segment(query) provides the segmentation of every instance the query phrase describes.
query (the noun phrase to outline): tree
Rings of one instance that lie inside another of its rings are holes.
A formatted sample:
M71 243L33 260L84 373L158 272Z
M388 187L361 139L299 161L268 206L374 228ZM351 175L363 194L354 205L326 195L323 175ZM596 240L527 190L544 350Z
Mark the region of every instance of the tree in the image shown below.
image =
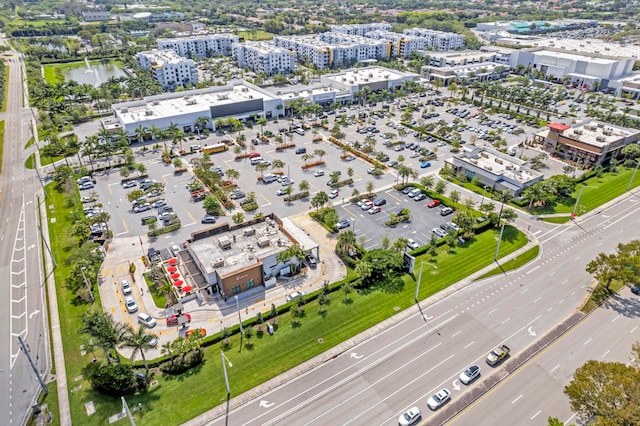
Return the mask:
M636 285L640 282L640 278L637 273L640 269L640 240L634 240L626 244L618 244L615 253L611 254L599 253L598 256L587 265L586 271L592 274L608 290L613 280L615 279L624 283L629 286Z
M239 224L243 223L245 218L243 213L241 212L235 213L237 214L232 215L232 220L235 224Z
M369 278L370 277L373 270L372 265L368 262L360 260L356 265L355 270L356 274L360 277L361 280L365 280Z
M440 195L444 194L447 185L448 184L444 181L441 180L437 182L434 189L435 192Z
M221 213L221 208L220 204L217 199L213 194L208 194L205 198L203 202L203 206L205 210L208 215L214 215L219 216Z
M421 177L420 183L425 189L429 190L433 187L434 183L435 180L433 176L426 176L422 178Z
M317 194L312 197L311 202L311 206L315 208L317 212L318 208L321 208L329 202L329 198L327 193L323 191L319 191Z
M388 289L393 285L392 281L404 267L404 262L402 253L392 250L387 250L380 248L376 248L366 252L362 260L371 264L372 269L369 277L363 280L363 285L379 284Z
M602 362L594 360L589 360L575 371L571 382L564 388L564 392L569 398L571 407L583 422L596 425L635 425L640 424L640 389L637 385L640 381L640 370L635 366L628 366L620 362Z
M460 199L460 192L455 190L450 192L449 197L453 203L458 203Z
M350 230L342 232L338 235L337 241L337 245L342 252L348 252L351 248L355 246L356 240L355 233Z
M149 375L149 369L145 355L145 351L154 347L150 344L155 337L146 333L146 327L142 325L135 331L132 326L127 324L126 329L126 334L124 337L122 346L132 349L131 362L139 351L145 366L146 374Z
M115 354L117 362L120 363L120 358L116 349L123 342L126 335L126 330L123 324L115 322L111 316L101 311L94 311L92 310L85 313L82 317L82 326L79 332L87 334L95 340L96 345L101 347L106 357L109 364L111 363L111 351Z
M310 186L309 182L306 180L302 180L299 185L299 189L301 192L308 191L310 187Z
M498 223L499 223L502 217L505 202L506 203L512 202L511 201L515 198L512 194L508 189L504 189L496 195L497 200L502 203L501 204L501 208L498 217Z

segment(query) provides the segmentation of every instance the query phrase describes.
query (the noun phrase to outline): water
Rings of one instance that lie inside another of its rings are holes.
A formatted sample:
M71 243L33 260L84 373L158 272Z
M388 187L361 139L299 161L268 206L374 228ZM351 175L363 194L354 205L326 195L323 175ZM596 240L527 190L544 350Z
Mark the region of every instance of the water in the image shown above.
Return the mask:
M95 86L97 86L107 81L111 77L121 77L127 75L118 66L113 63L101 64L90 64L87 58L85 58L85 64L74 68L66 68L62 69L62 74L65 80L74 80L81 84L89 84Z

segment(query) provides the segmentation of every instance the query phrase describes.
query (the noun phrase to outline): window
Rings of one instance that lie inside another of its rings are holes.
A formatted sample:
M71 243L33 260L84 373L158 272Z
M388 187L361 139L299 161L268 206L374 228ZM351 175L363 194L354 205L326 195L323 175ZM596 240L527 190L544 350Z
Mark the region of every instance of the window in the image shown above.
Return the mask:
M241 289L239 285L237 285L232 287L232 294L237 294L241 292Z
M249 279L251 280L247 281L246 285L246 289L250 289L254 287L255 284L253 279Z

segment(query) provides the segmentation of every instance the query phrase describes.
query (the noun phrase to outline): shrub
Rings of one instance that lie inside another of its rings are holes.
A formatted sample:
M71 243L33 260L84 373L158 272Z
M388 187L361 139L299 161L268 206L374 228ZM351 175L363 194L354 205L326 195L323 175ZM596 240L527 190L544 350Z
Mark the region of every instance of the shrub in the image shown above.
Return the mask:
M183 355L169 360L160 365L160 369L163 373L170 374L180 374L200 364L204 358L204 352L200 347Z
M304 191L302 192L289 195L291 196L286 197L286 201L292 201L308 197L309 195L309 191Z
M330 185L332 189L333 188L336 188L352 184L354 182L352 178L351 178L344 180L335 182Z
M84 368L84 373L91 383L93 388L98 391L111 396L119 397L125 395L132 394L137 390L137 386L132 366L124 363L107 364L101 362L97 363L90 363Z
M178 222L171 225L148 232L148 236L152 237L172 232L177 230L181 228L181 223Z
M242 205L243 210L248 212L251 211L257 210L259 206L258 205L255 201L254 202L243 204L245 205Z

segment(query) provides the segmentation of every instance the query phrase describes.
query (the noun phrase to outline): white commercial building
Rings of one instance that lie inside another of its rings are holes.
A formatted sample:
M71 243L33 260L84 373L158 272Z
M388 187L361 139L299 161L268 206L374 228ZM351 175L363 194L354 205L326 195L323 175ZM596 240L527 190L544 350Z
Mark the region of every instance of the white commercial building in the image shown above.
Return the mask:
M374 31L390 31L392 27L390 24L382 23L369 23L367 24L356 24L334 25L329 25L331 32L335 32L347 34L351 35L366 36L367 33Z
M243 68L246 67L255 72L265 74L269 76L276 74L289 74L295 70L297 65L297 56L295 51L289 50L283 47L279 47L272 43L266 42L247 42L245 43L235 43L232 47L232 53L234 58L238 63L239 67Z
M160 86L166 91L176 90L178 86L186 87L190 85L196 86L198 79L196 66L193 60L184 58L178 55L172 50L153 50L138 53L137 58L138 62L142 68L150 69L154 77Z
M216 56L223 55L227 56L231 54L231 45L240 41L236 35L228 33L221 33L219 34L200 35L178 38L157 39L157 45L158 49L170 49L180 56L189 58L193 56L197 58L211 57Z
M215 120L219 118L233 117L243 121L251 117L270 117L284 114L284 106L281 98L244 81L234 80L226 85L174 93L168 93L147 97L142 100L115 104L111 107L115 117L127 134L133 136L136 128L140 126L148 128L155 126L164 130L174 123L185 132L194 131L196 120L204 116L209 119L208 128L215 130Z
M400 88L404 81L416 81L419 77L417 74L373 66L374 67L359 68L347 70L334 74L328 74L321 76L321 83L330 86L339 91L347 91L351 96L350 100L354 100L354 96L356 92L366 87L372 92L377 92L383 90L390 90Z
M510 69L511 54L512 50L496 48L491 47L485 50L473 51L431 52L424 52L424 54L429 56L429 63L423 67L422 73L429 76L430 80L440 80L445 87L452 81L464 79L468 81L477 81L496 80L502 78Z

